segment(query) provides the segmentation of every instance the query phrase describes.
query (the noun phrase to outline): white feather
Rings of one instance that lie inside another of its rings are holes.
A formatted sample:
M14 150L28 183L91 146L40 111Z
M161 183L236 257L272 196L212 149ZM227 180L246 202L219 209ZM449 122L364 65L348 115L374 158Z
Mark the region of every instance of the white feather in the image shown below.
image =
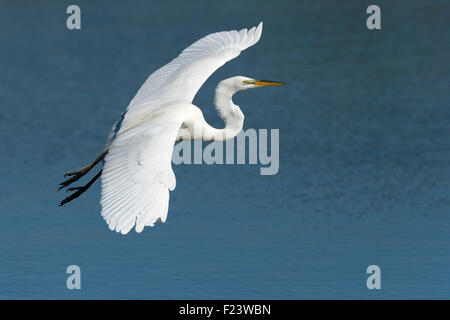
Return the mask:
M259 40L262 30L262 22L256 27L246 30L213 33L197 41L188 47L176 58L150 75L128 106L119 129L114 128L109 141L109 150L106 156L102 176L102 194L101 198L102 214L110 229L126 234L135 226L137 232L141 232L145 226L153 226L157 220L166 221L168 209L169 192L175 188L176 180L171 167L171 158L174 144L184 119L184 114L173 106L191 103L196 93L211 74L225 63L239 55L241 51L253 45Z

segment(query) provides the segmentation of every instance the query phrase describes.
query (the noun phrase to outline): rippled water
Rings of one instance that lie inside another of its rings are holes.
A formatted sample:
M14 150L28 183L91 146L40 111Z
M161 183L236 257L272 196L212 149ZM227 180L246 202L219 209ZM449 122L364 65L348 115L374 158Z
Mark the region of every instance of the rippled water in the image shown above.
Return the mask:
M449 70L448 1L377 2L382 11L382 30L370 31L365 26L367 2L359 1L288 1L266 2L248 0L244 2L206 2L76 1L82 11L82 31L68 31L65 26L67 3L58 1L0 3L0 214L0 298L277 298L450 298L449 214L450 146ZM259 165L176 165L177 189L172 193L168 221L138 235L134 231L125 237L109 231L100 214L98 183L83 197L60 209L57 205L65 194L55 192L64 172L88 163L102 148L111 127L148 74L173 58L186 46L209 32L252 26L264 20L262 41L216 72L201 89L194 102L201 107L207 120L216 127L222 125L212 105L214 88L221 79L235 75L284 81L289 85L239 93L235 100L246 115L245 128L280 128L280 172L274 176L259 176ZM66 266L77 263L82 269L82 291L66 290ZM370 291L366 288L366 268L373 263L381 267L383 289Z

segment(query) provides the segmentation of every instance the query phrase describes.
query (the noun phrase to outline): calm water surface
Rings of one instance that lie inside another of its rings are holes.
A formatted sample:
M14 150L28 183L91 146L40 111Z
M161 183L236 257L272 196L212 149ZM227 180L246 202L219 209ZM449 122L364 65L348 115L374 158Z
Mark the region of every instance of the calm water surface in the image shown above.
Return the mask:
M67 2L56 1L0 3L0 298L114 298L149 299L172 298L286 298L450 298L450 188L449 27L449 1L377 1L382 10L382 31L368 31L365 25L367 1L290 1L264 2L250 0L243 2L151 1L77 1L82 11L82 31L68 31L65 26ZM221 79L236 75L284 81L289 85L242 92L234 99L246 115L245 128L280 128L280 170L276 176L260 176L258 165L176 165L177 189L172 193L168 221L138 235L134 231L125 237L109 231L100 214L98 182L87 195L60 209L57 205L65 194L55 192L64 172L88 163L101 149L113 124L148 75L177 55L186 45L211 32L252 26L264 20L262 41L216 72L199 92L195 101L212 125L222 126L212 105L214 88ZM77 263L82 269L82 291L66 290L66 266ZM382 267L382 290L370 291L366 288L366 268L373 263Z

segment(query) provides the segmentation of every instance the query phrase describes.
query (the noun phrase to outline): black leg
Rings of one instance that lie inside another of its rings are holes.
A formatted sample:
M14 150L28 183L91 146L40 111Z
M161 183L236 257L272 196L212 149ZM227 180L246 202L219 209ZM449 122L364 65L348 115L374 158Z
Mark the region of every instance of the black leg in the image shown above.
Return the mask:
M60 202L59 206L62 206L67 203L78 197L86 191L87 191L92 184L101 176L102 172L103 169L97 173L95 177L90 180L85 186L78 187L68 188L66 192L71 191L77 191Z
M104 159L105 156L108 151L108 149L106 149L100 156L96 158L93 162L86 166L76 170L67 173L63 176L74 176L64 181L59 184L58 191L66 187L74 182L78 180L85 175L97 164Z

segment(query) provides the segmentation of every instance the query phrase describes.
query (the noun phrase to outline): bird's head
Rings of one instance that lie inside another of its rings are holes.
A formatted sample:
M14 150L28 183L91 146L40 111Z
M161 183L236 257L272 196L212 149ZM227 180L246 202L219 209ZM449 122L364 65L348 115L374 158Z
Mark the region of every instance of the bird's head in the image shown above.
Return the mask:
M283 85L286 83L276 81L262 80L258 80L247 77L241 76L236 76L222 81L222 86L226 87L234 92L255 88L266 86L274 86Z

